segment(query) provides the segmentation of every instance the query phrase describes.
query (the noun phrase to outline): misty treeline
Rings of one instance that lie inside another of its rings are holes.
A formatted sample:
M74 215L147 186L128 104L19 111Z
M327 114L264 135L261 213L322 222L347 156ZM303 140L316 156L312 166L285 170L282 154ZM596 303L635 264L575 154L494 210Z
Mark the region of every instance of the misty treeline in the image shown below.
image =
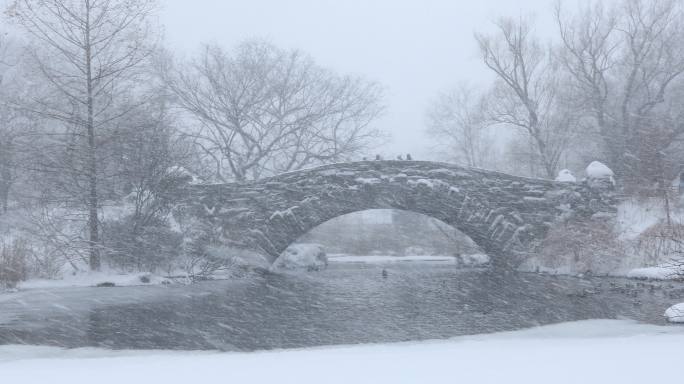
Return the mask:
M429 132L438 137L450 159L472 166L497 169L527 176L555 178L561 169L571 169L578 177L591 160L601 160L613 170L622 189L631 194L669 185L681 170L684 159L681 142L684 125L684 3L678 0L619 0L614 2L592 1L575 8L575 2L557 2L553 11L533 17L504 17L495 21L490 29L475 34L482 64L493 77L492 84L462 84L436 97L428 113ZM534 27L539 18L547 18L555 28L555 34L540 35Z
M49 276L58 274L65 264L77 269L99 270L105 263L118 269L144 271L210 268L211 264L178 258L193 253L183 249L182 232L169 216L170 203L177 188L190 183L242 182L308 166L354 158L380 137L370 124L383 111L381 86L358 77L338 74L320 66L307 53L283 49L261 40L248 40L234 47L205 44L190 58L174 57L164 46L161 27L155 23L160 5L154 0L15 0L6 8L0 54L1 77L0 98L0 201L3 226L2 259L5 274Z
M428 132L434 136L449 159L471 166L495 169L520 175L553 179L563 170L571 170L579 181L584 175L584 169L591 161L599 160L614 170L618 193L655 212L664 211L666 217L631 241L619 237L616 222L603 218L557 223L544 241L539 261L530 260L528 268L572 269L578 272L612 272L633 262L637 266L667 263L682 264L684 234L679 223L671 221L672 201L680 191L680 175L684 168L684 3L680 0L618 0L610 2L590 1L577 4L558 1L550 12L533 17L501 17L489 29L474 33L481 63L493 80L488 85L463 83L436 97L428 112ZM554 27L553 33L540 34L534 26L541 18Z

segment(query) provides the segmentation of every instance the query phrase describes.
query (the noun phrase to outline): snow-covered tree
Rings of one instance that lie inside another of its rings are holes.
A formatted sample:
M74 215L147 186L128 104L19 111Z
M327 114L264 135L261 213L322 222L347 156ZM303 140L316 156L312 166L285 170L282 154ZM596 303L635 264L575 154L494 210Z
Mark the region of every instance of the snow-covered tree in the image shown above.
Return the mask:
M34 96L22 107L50 121L53 128L51 142L61 148L59 154L45 154L42 170L53 175L68 176L70 181L61 183L68 186L64 192L70 201L84 207L87 219L87 236L90 267L94 270L100 269L100 234L98 212L101 201L101 184L104 177L101 167L102 161L103 132L126 116L135 103L129 101L134 96L140 67L151 52L148 17L156 5L153 0L14 0L6 12L26 33L30 41L28 50L37 74L42 80L46 92Z

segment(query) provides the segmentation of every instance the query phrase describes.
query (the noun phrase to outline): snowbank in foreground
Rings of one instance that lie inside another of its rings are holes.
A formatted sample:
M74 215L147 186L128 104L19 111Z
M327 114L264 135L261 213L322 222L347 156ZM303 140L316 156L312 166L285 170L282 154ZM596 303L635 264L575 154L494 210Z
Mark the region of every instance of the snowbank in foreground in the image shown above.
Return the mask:
M296 270L300 269L312 271L318 271L326 268L328 263L328 259L322 246L318 244L299 243L289 246L273 264L272 270Z
M58 280L36 279L32 279L18 284L18 289L43 289L73 287L94 287L100 284L112 283L116 286L126 286L149 285L161 284L167 281L165 278L147 273L123 274L100 272L85 272L74 274L65 274L63 278Z
M345 383L521 383L530 384L601 383L676 383L681 381L681 347L684 343L684 328L642 325L627 321L596 320L550 326L516 332L457 338L445 341L317 348L301 350L243 353L159 352L112 352L89 349L65 350L41 347L0 346L0 370L3 382L29 384L37 383L64 384L111 384L156 382L168 384L193 382L210 383Z
M680 303L671 307L667 309L664 315L669 322L676 323L684 323L684 303Z

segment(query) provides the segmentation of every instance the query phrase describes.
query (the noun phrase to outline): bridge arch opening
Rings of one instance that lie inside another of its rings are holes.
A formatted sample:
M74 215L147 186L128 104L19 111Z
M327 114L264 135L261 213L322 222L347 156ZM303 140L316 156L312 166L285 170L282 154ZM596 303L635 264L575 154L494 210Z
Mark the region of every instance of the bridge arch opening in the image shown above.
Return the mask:
M484 266L489 264L489 259L482 248L477 245L475 241L456 228L438 219L424 214L398 209L368 209L345 214L335 217L316 226L295 240L291 245L306 244L318 244L322 246L331 261L344 262L428 261L450 262L463 266Z

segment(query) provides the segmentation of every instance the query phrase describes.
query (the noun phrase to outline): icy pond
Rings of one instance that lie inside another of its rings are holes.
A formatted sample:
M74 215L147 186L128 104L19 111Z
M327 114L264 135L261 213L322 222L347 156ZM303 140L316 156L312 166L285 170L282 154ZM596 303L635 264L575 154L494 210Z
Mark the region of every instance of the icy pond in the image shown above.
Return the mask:
M427 263L405 262L381 265L369 264L332 264L326 271L303 274L274 274L252 279L208 282L192 285L36 290L0 295L0 344L36 344L69 347L93 346L118 349L212 349L245 351L325 345L386 342L431 339L518 329L544 324L587 319L632 319L655 324L665 324L662 315L667 307L684 299L684 283L645 283L613 278L580 278L515 273L503 274L485 270L460 270L448 263Z

